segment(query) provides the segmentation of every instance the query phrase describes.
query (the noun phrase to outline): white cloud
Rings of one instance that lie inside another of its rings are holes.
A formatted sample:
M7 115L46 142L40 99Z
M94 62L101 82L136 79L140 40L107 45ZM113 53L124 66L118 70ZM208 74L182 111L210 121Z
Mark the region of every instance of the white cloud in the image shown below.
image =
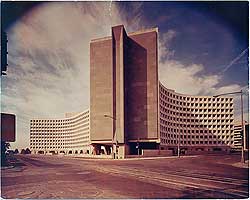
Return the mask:
M204 66L196 64L186 66L180 62L175 60L168 60L159 63L159 73L160 81L167 87L175 90L180 93L188 94L193 95L214 95L227 92L234 91L240 91L240 85L234 84L218 87L217 86L221 81L222 77L218 75L197 75L204 70Z

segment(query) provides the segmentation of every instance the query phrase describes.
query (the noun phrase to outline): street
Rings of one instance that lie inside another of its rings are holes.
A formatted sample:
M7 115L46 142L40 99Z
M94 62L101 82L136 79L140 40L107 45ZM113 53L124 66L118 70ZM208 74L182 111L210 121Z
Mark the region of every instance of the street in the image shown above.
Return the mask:
M60 156L28 155L16 155L14 162L15 167L1 170L1 189L3 198L33 198L31 199L61 198L164 198L248 198L249 195L248 190L249 185L248 180L248 168L239 167L240 155L211 155L189 156L179 158L173 157L146 159L115 160L76 158L72 157Z

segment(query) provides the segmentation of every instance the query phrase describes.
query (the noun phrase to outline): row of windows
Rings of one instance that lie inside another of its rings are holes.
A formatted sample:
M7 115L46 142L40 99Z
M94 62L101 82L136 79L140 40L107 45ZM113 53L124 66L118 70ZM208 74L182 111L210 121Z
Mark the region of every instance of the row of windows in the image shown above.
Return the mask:
M233 139L233 135L181 135L183 134L178 135L171 133L173 134L169 133L162 133L161 131L161 137L170 138L179 138L179 136L182 140L182 138L187 139L214 139L212 140L220 139L231 139L229 140Z
M40 145L41 146L37 145L33 145L35 146L30 146L31 149L61 149L76 148L82 148L83 146L87 146L85 145L79 145L65 146L54 146L56 145L53 146L51 145L45 148L44 146Z
M31 140L33 138L42 138L46 139L53 138L51 139L63 138L67 139L72 138L85 137L89 137L89 136L88 132L87 134L83 133L79 133L76 135L41 135L43 134L39 135L30 135Z
M80 115L77 115L76 117L68 119L38 119L30 120L31 124L33 122L43 122L47 123L51 122L49 123L65 122L71 122L75 120L76 119L81 119L79 118L84 119L90 118L89 117L89 113L87 116L86 114L88 113L84 113Z
M221 97L217 98L207 97L195 97L180 95L177 94L172 91L170 91L166 89L161 85L160 86L160 91L161 97L165 95L168 97L171 97L178 100L187 101L200 101L217 102L215 101L220 102L230 102L228 101L232 102L233 100L233 98Z
M46 123L30 123L30 126L33 127L43 127L47 128L45 127L49 128L54 127L52 128L56 127L65 128L71 127L75 127L79 125L82 125L89 124L88 121L89 123L89 119L87 119L83 121L82 120L76 123L59 123L55 124L53 123L50 124Z
M53 130L49 129L30 129L30 132L33 133L37 133L52 134L66 134L71 133L84 132L89 131L89 126L87 127L81 127L78 129L70 129L66 130L54 129Z
M183 123L185 124L179 123L174 123L170 121L171 122L161 123L162 127L175 127L173 128L179 127L179 129L193 128L194 129L210 129L208 130L215 129L233 129L233 125L217 124L218 125L202 124L189 124Z
M68 131L69 130L73 130L78 129L82 127L88 127L89 125L89 123L85 124L80 124L77 126L67 126L63 127L59 126L50 126L46 127L42 126L32 126L29 128L34 129L46 129L50 130L54 129L53 130L55 129L60 130L64 130Z
M79 120L69 123L40 123L42 122L32 123L31 121L30 125L33 126L49 126L47 127L55 126L53 127L57 126L64 127L69 127L76 126L80 124L84 124L90 121L88 120L90 119L84 119L86 120L79 119Z
M37 140L30 141L30 144L35 143L39 144L40 145L55 144L65 144L63 145L67 144L65 145L73 144L71 145L76 144L81 144L79 143L84 144L89 143L89 140L83 139L80 140L79 138L79 140L75 141L77 140L71 141L61 141L57 140L57 141L52 140L48 141L47 139L47 141Z
M56 141L60 142L60 141L68 143L67 142L82 141L90 141L88 139L90 138L88 137L81 137L77 138L68 140L62 140L58 139L54 140L49 139L51 140L38 139L36 138L32 140L31 138L31 142L55 142L53 141L57 142Z
M43 140L41 141L53 140L58 141L56 140L60 141L59 140L67 141L74 140L80 138L89 138L89 136L83 136L85 135L81 136L83 135L76 137L45 137L47 138L41 137L30 137L30 140Z
M80 138L73 139L67 140L63 140L57 139L53 140L49 139L51 140L36 139L31 140L31 142L44 142L42 143L51 142L62 142L67 143L74 142L78 143L76 142L89 141L89 137L82 137Z
M233 145L233 141L180 141L180 144L183 145L201 145L199 144L205 145L212 144L216 145L218 144L222 145L221 144ZM178 141L174 140L166 139L161 139L161 143L165 144L176 145L178 144Z
M69 132L73 133L76 132L89 130L89 126L80 126L82 127L77 127L77 129L52 129L36 128L31 128L30 131L33 132L46 132L44 131L49 132L60 132L64 133L63 132L67 133Z
M198 124L192 123L194 124L180 123L174 123L177 121L168 121L161 119L160 118L160 122L162 126L170 126L183 127L187 128L185 127L196 128L206 128L213 129L211 128L216 129L216 128L219 129L230 129L228 128L232 129L234 128L233 124L218 124L220 123L216 124L204 124L196 123ZM179 121L178 119L177 122Z
M166 96L161 96L161 103L166 103L170 105L177 105L189 107L212 107L210 106L217 107L227 107L232 106L233 103L231 102L217 102L209 103L205 102L193 103L178 101L174 100L170 98L164 97Z
M180 133L178 132L183 133L181 132L186 133L211 133L215 134L216 133L232 133L235 131L232 129L223 129L225 130L221 129L216 129L218 130L214 129L213 130L201 129L176 129L176 127L172 128L174 127L165 127L161 126L160 129L162 131L167 131L169 132Z
M216 124L220 123L224 124L222 123L233 123L233 119L222 119L224 118L218 119L202 118L198 119L194 118L183 118L175 117L163 114L162 112L160 116L160 117L164 118L162 120L166 119L165 120L169 119L171 121L189 122L196 123L216 123Z
M77 136L79 134L89 134L89 130L87 129L85 130L81 129L83 130L75 131L68 132L56 131L49 131L45 132L44 130L36 130L30 131L30 135L33 136L60 136L64 137L71 136L69 137L73 136Z
M82 147L84 145L89 145L89 143L82 143L72 144L56 143L48 143L44 144L40 143L30 143L31 146L35 148L37 147L50 148L54 148L55 146L60 147L68 147L77 146Z
M233 112L233 108L232 110L233 104L229 104L228 106L224 107L219 107L215 108L209 107L199 108L195 107L193 108L185 107L181 107L174 105L169 104L162 101L160 101L161 108L169 108L169 110L171 109L175 111L188 112L205 113L224 113Z
M168 113L172 115L187 116L187 115L192 116L199 116L199 114L202 115L209 115L211 117L216 117L216 115L223 114L231 114L233 113L233 109L194 109L193 112L181 112L175 109L169 109L162 106L160 106L161 113L162 112Z

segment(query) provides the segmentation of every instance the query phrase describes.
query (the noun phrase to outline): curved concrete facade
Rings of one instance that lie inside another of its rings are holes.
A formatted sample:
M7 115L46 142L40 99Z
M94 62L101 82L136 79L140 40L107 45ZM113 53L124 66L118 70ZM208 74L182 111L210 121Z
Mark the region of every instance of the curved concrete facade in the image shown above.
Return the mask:
M48 153L59 154L57 153L72 154L90 154L92 151L90 144L90 114L89 110L83 112L75 114L66 114L66 117L62 119L36 119L30 120L30 146L32 153L42 153L40 154Z
M159 84L160 116L160 127L161 149L171 149L176 151L176 149L179 144L182 151L207 151L226 150L233 146L234 126L234 121L233 98L227 97L219 97L215 98L210 96L193 96L176 93L175 91L167 88L160 83Z

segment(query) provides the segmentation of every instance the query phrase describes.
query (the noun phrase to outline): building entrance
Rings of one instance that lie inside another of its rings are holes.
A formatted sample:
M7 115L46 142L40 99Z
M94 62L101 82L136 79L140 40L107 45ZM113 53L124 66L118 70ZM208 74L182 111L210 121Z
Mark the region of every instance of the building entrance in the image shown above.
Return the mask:
M129 145L130 151L130 155L142 155L142 150L145 149L150 149L152 150L157 149L159 148L159 144L155 142L130 142Z

